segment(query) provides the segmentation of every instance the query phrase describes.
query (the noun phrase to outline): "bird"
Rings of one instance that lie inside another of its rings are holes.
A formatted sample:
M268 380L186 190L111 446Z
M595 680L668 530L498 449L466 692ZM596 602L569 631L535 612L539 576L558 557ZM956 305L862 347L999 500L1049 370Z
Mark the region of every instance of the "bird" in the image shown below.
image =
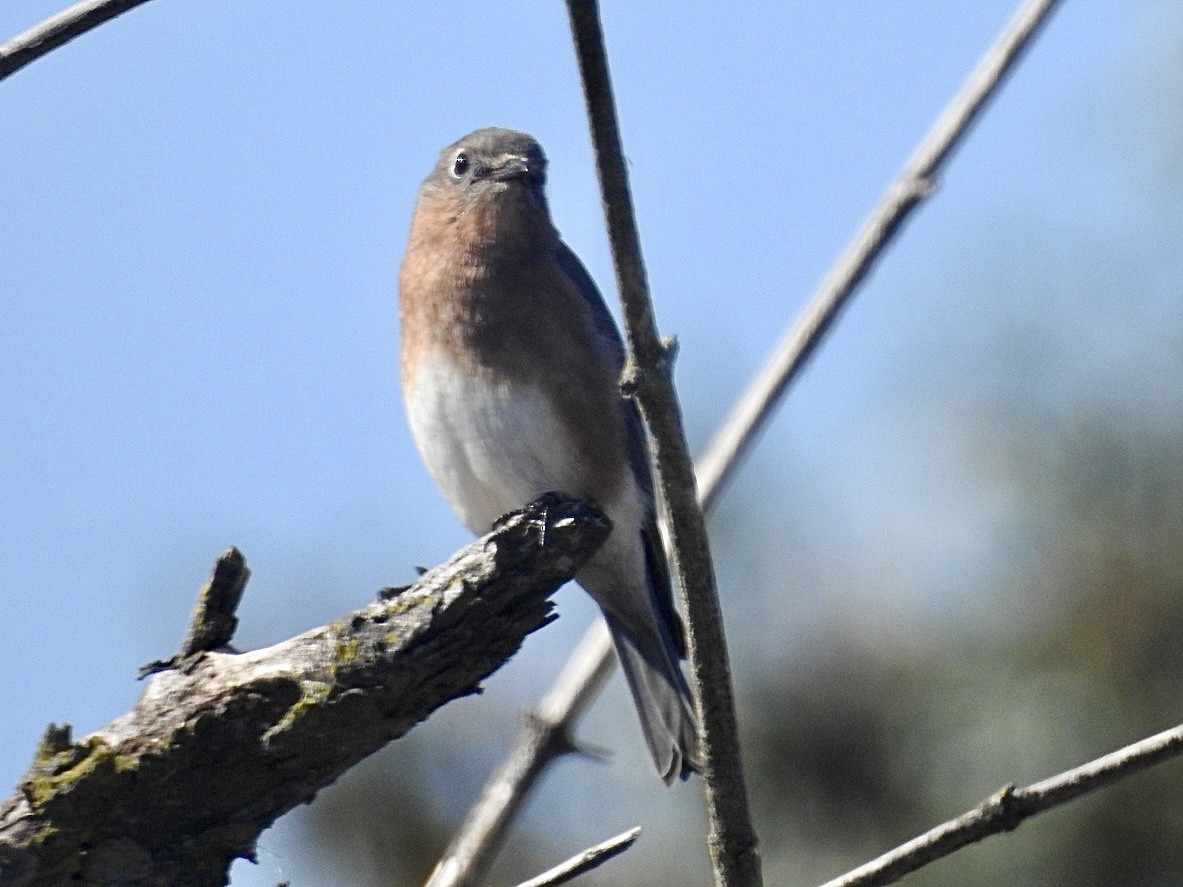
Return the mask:
M419 190L399 275L400 373L410 430L424 463L461 522L475 534L486 532L497 519L552 491L593 501L614 525L606 542L574 576L601 609L637 710L642 731L657 770L667 784L701 770L697 722L692 697L679 663L686 657L683 627L674 604L667 562L660 535L645 433L635 403L622 394L618 383L626 355L621 336L589 272L562 239L551 218L546 195L547 159L539 142L525 132L482 127L444 148Z

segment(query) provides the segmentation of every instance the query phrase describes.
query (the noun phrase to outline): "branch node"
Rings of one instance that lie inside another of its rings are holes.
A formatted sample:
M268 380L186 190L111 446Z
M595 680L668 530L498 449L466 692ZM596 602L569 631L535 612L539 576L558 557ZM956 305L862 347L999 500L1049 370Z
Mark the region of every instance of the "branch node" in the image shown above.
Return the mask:
M140 679L170 668L191 669L201 658L201 654L213 650L226 649L239 622L235 614L250 574L244 556L238 548L231 546L217 560L211 577L199 593L187 633L182 643L180 651L168 660L157 660L142 667L139 672Z
M645 392L657 390L671 383L673 365L677 355L679 345L676 336L669 336L662 339L651 362L642 365L630 352L626 359L619 384L619 390L626 399L644 399Z
M528 712L525 717L528 731L540 739L539 746L541 756L546 760L554 760L580 750L578 746L564 724L551 722L539 716L534 712Z
M72 734L72 728L70 724L57 725L51 723L47 728L37 747L36 754L37 759L44 759L68 750L73 747Z
M1004 830L1012 831L1018 827L1026 817L1026 811L1016 792L1016 786L1009 782L992 795L985 804L992 818L996 818Z
M680 343L676 334L661 337L660 346L663 353L663 359L662 363L666 370L667 374L671 372L678 355L680 347Z
M935 172L927 174L919 173L900 180L897 184L897 198L901 204L910 205L928 197L940 187L940 176Z

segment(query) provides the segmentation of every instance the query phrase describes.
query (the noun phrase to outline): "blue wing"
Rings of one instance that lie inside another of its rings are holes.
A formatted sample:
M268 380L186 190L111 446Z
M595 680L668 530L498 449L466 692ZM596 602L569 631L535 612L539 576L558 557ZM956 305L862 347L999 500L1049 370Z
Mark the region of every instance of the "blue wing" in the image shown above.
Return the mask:
M685 641L681 620L675 608L667 563L657 528L653 482L643 423L634 399L622 396L620 401L625 417L628 459L634 475L649 504L649 519L642 532L646 558L652 585L651 592L660 620L659 626L680 656L685 657ZM587 303L597 332L611 348L614 370L619 377L624 365L625 349L618 329L592 277L572 250L560 241L557 254L557 263Z

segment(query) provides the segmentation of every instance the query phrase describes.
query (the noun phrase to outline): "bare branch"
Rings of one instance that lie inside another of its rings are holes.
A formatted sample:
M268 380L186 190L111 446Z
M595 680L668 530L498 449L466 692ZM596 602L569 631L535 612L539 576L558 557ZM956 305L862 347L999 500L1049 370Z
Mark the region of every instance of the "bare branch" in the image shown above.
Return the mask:
M0 81L43 55L105 22L148 1L144 0L83 0L0 45Z
M876 887L896 882L905 875L954 852L964 846L1000 832L1014 830L1025 820L1141 770L1183 754L1183 726L1178 726L1142 740L1086 764L1024 788L1005 787L973 809L928 831L922 835L836 879L827 882L822 887Z
M667 518L672 572L680 586L687 616L688 654L697 694L703 775L710 827L708 843L716 884L748 887L762 882L756 835L751 818L744 778L726 642L703 512L698 504L693 465L686 443L680 408L672 380L672 355L668 345L659 339L654 319L632 201L596 0L568 0L568 11L584 92L628 344L628 357L622 387L634 396L650 432L657 480Z
M265 649L239 654L206 652L152 678L136 708L75 744L68 728L50 728L16 794L0 804L0 882L9 887L85 883L221 885L234 858L252 856L257 836L281 814L312 797L355 763L402 735L446 701L478 691L481 682L517 650L525 636L553 619L547 596L570 578L609 534L609 522L588 506L551 497L501 521L495 529L413 584L338 621Z
M784 336L774 354L729 413L697 465L704 508L708 510L793 379L816 350L826 332L912 211L932 192L941 166L964 137L1060 0L1026 0L929 131L798 318Z
M518 887L553 887L570 882L576 877L594 869L628 849L634 843L641 832L640 826L635 828L585 850L571 859L529 880L518 885Z
M722 425L697 465L699 497L705 512L711 509L724 485L806 360L811 356L840 309L899 230L908 213L930 192L933 178L1034 36L1054 7L1056 0L1037 0L1023 5L921 142L898 179L881 200L781 343L775 355L752 381ZM516 738L506 762L496 771L444 855L446 861L463 847L467 859L480 861L472 871L483 871L499 847L515 813L546 767L525 765L525 759L538 744L529 724ZM588 630L575 656L595 664L589 671L602 683L616 662L607 633L599 623ZM570 666L555 680L547 700L567 693L582 699L585 691L596 694L600 686L568 685ZM569 737L583 710L571 707L558 714L562 731ZM431 887L474 883L459 879L433 881ZM518 780L508 785L503 780L511 770Z

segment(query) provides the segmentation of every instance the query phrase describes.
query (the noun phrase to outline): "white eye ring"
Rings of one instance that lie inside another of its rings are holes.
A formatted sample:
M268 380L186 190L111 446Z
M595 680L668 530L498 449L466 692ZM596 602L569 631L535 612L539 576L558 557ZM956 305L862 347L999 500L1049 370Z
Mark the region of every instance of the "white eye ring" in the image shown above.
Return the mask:
M469 168L470 164L469 158L466 152L460 150L455 158L452 169L452 174L458 178L464 175Z

